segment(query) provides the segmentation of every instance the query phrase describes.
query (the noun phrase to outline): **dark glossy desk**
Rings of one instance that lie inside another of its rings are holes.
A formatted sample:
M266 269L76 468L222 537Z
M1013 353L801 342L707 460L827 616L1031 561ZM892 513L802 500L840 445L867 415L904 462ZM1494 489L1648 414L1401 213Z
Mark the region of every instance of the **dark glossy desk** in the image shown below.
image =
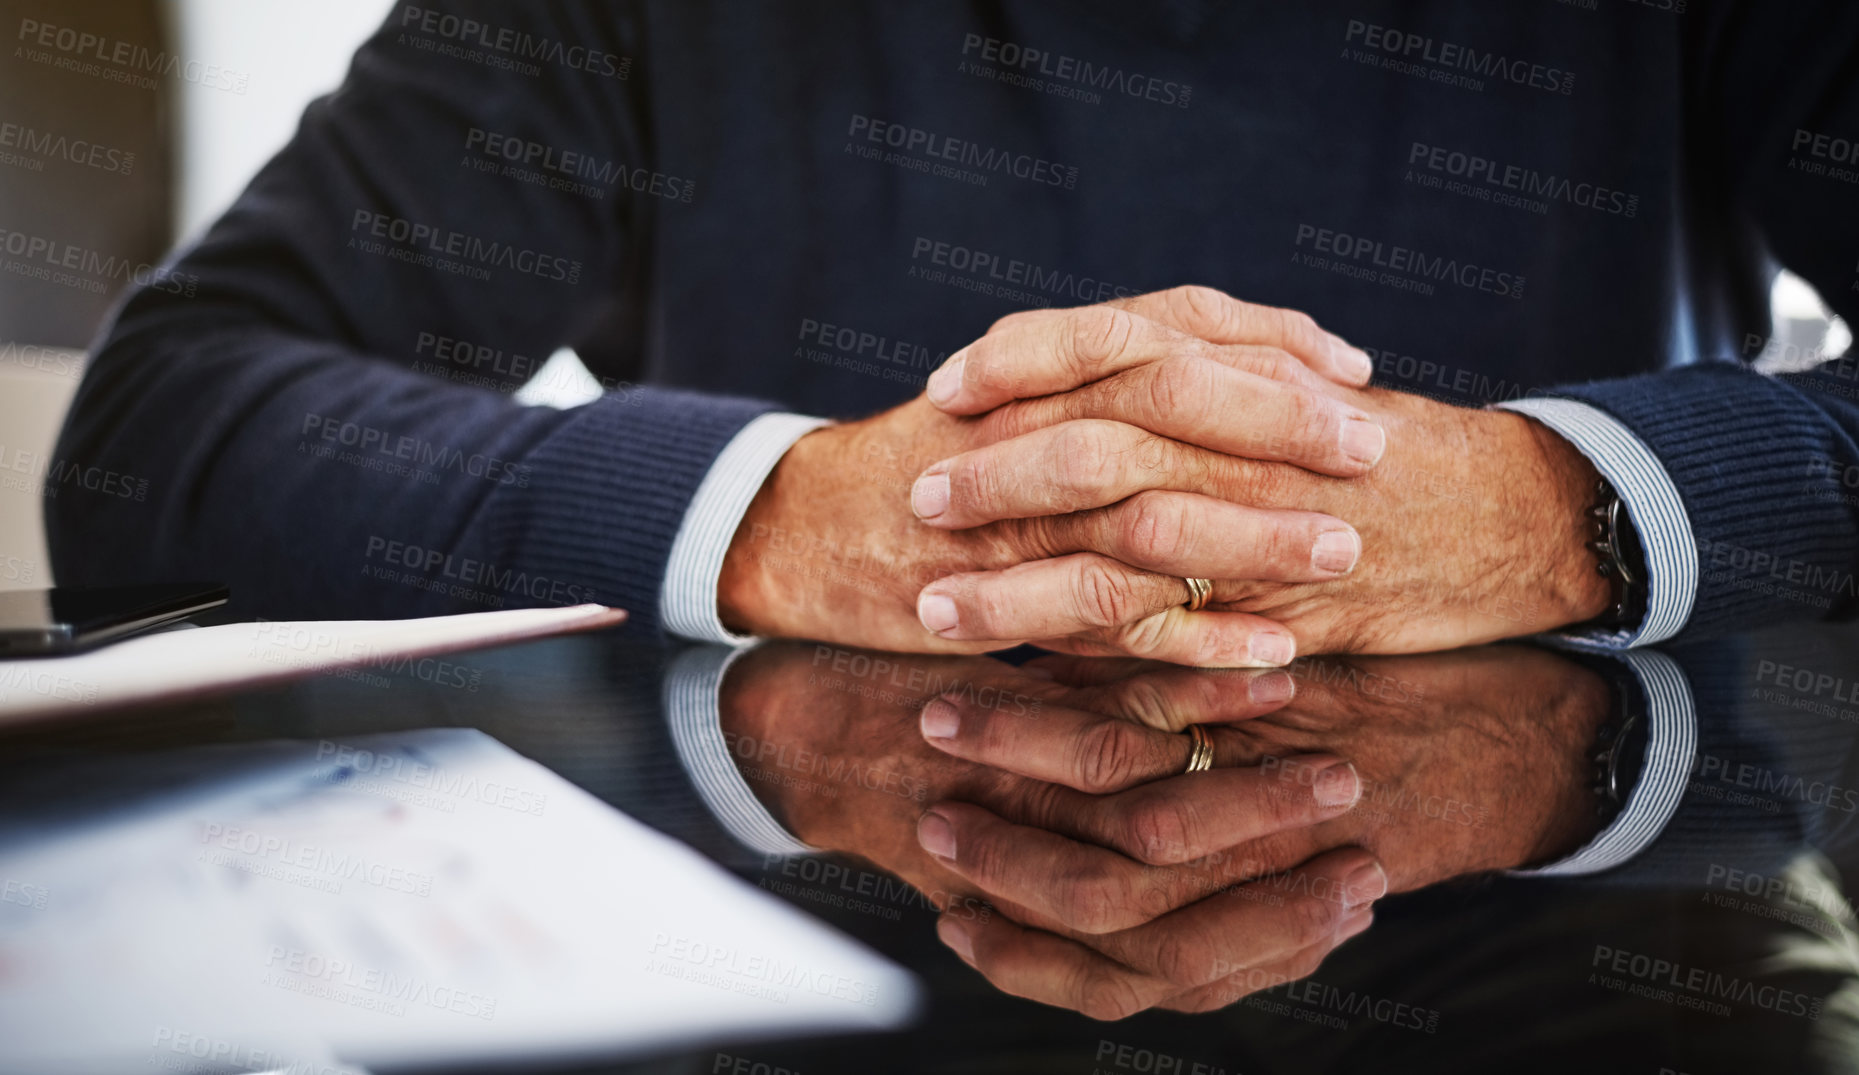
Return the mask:
M826 1039L722 1041L650 1059L501 1061L482 1070L786 1073L885 1072L1226 1073L1361 1071L1583 1071L1742 1075L1859 1070L1859 952L1837 871L1853 862L1852 737L1859 727L1859 634L1826 628L1694 644L1671 652L1690 689L1699 736L1682 802L1657 840L1623 868L1585 879L1518 878L1485 867L1382 900L1373 927L1335 951L1310 980L1274 987L1215 1013L1149 1012L1112 1024L1001 994L936 940L933 903L885 870L913 851L904 836L870 835L883 818L921 812L946 761L917 739L912 692L858 688L807 646L732 667L721 704L726 725L739 718L804 739L805 727L836 720L827 751L872 750L895 780L849 781L818 767L804 801L777 791L761 764L749 783L780 820L815 836L857 829L872 842L857 855L797 859L755 854L734 841L693 787L667 729L665 676L682 651L612 632L453 656L453 672L369 670L167 709L98 715L80 724L12 731L0 740L0 852L97 790L84 773L202 745L283 739L322 742L420 728L476 728L622 811L697 848L749 881L897 960L920 976L928 1001L907 1031ZM1436 732L1416 725L1402 780L1449 768L1459 795L1502 818L1517 815L1540 767L1526 756L1481 771L1458 756L1474 709L1528 712L1527 680L1504 677L1489 704L1430 691ZM1414 710L1428 690L1391 694L1386 682L1464 682L1451 665L1379 665L1383 686L1333 672L1308 675L1298 695L1354 691L1363 698L1362 723ZM1408 844L1375 849L1390 863L1403 852L1427 857L1432 877L1449 842L1474 863L1482 853L1411 797L1383 802L1382 822ZM889 739L847 738L856 721L896 725ZM177 1066L152 1056L140 1070L240 1070ZM781 682L753 690L734 681L754 674ZM45 1032L82 1033L83 1012L71 1011L69 1027Z

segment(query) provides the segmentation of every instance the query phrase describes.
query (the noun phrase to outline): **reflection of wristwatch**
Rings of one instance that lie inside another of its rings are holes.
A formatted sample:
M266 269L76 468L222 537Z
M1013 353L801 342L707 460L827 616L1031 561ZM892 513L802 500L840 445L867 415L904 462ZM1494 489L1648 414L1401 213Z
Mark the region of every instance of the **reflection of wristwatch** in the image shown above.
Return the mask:
M1625 504L1606 479L1602 478L1597 481L1596 502L1589 512L1594 525L1594 538L1588 545L1599 557L1597 571L1614 583L1614 598L1607 611L1594 621L1597 625L1616 628L1630 626L1643 620L1646 606L1647 573L1643 552Z
M1612 659L1563 650L1560 655L1594 672L1609 684L1613 702L1609 717L1598 728L1587 757L1589 762L1588 785L1596 803L1596 813L1602 829L1611 824L1623 810L1643 771L1650 738L1649 719L1638 678L1627 664Z

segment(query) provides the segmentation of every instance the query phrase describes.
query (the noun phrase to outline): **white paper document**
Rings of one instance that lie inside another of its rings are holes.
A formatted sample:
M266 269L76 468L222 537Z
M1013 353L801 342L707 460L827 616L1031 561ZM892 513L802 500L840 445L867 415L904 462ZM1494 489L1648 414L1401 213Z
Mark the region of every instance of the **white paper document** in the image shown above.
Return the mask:
M612 626L624 620L624 611L586 603L571 607L515 609L416 619L358 621L266 622L175 629L139 636L83 653L68 656L0 661L0 722L50 718L145 702L175 700L308 676L319 672L352 667L398 668L410 661L438 654Z
M277 1069L311 1075L473 1060L606 1056L751 1038L898 1027L916 1007L918 985L909 973L474 730L440 729L331 742L214 746L105 763L60 776L45 815L0 831L0 1071L51 1074L150 1070L185 1075ZM110 765L140 769L130 781Z

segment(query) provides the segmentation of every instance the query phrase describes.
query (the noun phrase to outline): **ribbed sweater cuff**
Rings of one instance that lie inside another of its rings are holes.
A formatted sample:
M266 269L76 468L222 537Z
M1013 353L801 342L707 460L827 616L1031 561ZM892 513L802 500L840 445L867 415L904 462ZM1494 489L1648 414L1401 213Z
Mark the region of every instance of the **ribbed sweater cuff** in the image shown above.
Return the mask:
M1856 463L1850 443L1808 395L1793 385L1730 364L1708 364L1652 375L1549 389L1546 394L1582 400L1616 417L1656 454L1682 499L1698 546L1699 587L1684 637L1719 634L1787 620L1821 619L1859 603L1853 570L1859 562L1859 524L1839 476Z
M563 425L524 460L531 467L529 487L500 497L488 507L483 529L488 544L522 569L549 581L592 591L591 600L629 610L629 627L660 630L659 592L673 543L692 499L716 457L741 428L775 406L761 402L665 389L633 388L623 396L612 395L565 413Z

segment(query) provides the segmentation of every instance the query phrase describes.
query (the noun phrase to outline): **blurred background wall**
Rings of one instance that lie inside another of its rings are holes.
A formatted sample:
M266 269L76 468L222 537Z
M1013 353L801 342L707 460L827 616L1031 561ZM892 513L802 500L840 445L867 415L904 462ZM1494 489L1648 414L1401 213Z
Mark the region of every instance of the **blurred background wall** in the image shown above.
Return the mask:
M40 493L20 469L44 465L82 369L83 351L128 279L213 220L292 133L305 103L339 84L355 47L388 15L388 0L0 0L0 26L12 42L0 57L0 270L0 361L0 589L47 585ZM1806 365L1844 350L1851 338L1842 325L1831 326L1813 291L1786 274L1775 287L1776 329L1762 364L1774 368ZM29 22L102 39L106 55L121 47L181 58L185 74L125 80L101 62L71 70L72 51L21 45ZM114 270L49 281L14 271L8 244L35 240L77 246Z
M173 244L199 232L229 204L256 171L292 134L305 103L339 84L354 48L388 15L388 0L0 0L0 27L8 44L0 59L0 433L0 489L0 589L47 585L41 496L29 473L49 459L59 425L82 371L83 352L128 280L158 261ZM47 280L19 271L32 262L8 251L35 240L81 248L93 270ZM94 58L99 46L105 55L167 55L186 62L180 74L144 76ZM45 25L102 40L88 49L36 46L36 35Z

